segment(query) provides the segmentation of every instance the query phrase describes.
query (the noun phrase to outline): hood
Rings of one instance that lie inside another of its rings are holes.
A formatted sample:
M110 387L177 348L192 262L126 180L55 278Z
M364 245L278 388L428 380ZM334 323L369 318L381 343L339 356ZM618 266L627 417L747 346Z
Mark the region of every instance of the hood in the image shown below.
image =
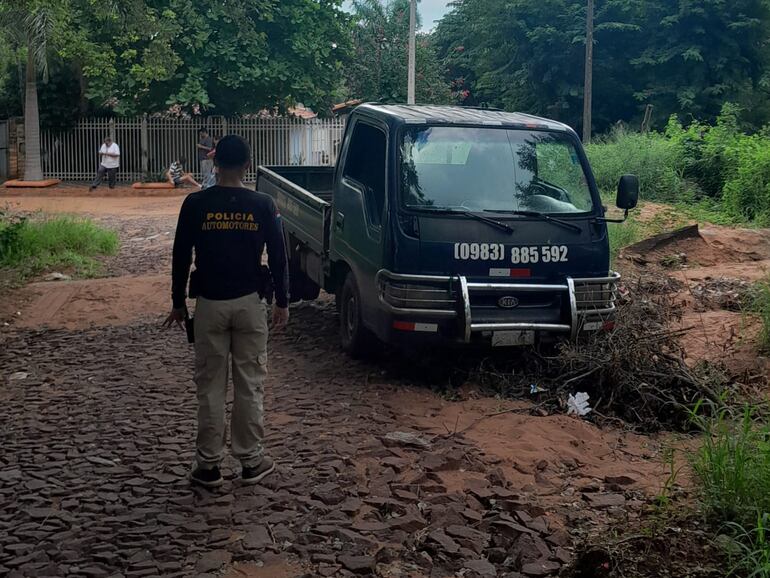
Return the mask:
M592 216L568 221L580 228L579 232L559 224L531 218L500 218L496 215L488 215L493 219L503 222L513 228L512 233L468 217L420 215L418 219L419 235L417 259L411 258L409 263L399 263L398 270L405 273L447 275L461 275L472 278L508 277L541 281L561 279L567 276L578 277L607 275L609 266L609 250L605 223L591 223Z

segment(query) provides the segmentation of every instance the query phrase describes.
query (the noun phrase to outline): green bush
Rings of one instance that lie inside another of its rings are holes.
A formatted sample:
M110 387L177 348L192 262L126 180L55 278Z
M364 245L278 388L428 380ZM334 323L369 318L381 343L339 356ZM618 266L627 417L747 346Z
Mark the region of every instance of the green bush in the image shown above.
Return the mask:
M620 128L586 148L600 191L604 197L613 196L618 179L623 174L630 173L639 175L642 199L680 203L690 214L725 224L752 222L762 225L770 225L770 126L753 135L742 132L739 121L740 110L737 106L727 103L713 126L695 121L685 128L675 116L671 118L664 133L641 134Z
M770 140L757 135L744 139L739 147L733 151L735 168L732 175L725 184L723 192L723 200L725 208L730 215L749 220L755 220L762 224L770 223Z
M116 233L101 227L89 220L63 216L34 220L9 216L0 214L0 267L17 268L25 274L33 274L53 268L74 268L77 273L91 274L96 270L98 263L92 258L99 255L111 255L117 251L119 243Z
M647 200L673 201L680 198L688 192L688 185L682 175L682 168L679 164L680 155L675 142L658 133L641 134L620 128L615 130L609 135L585 147L599 188L603 195L614 195L620 175L633 173L639 177L641 196Z
M685 178L694 184L699 194L714 198L720 197L726 183L734 173L736 166L736 153L740 150L743 141L749 137L741 132L739 125L740 107L726 102L714 126L694 121L685 130L676 117L670 119L665 132L666 137L674 143L678 158L676 162Z

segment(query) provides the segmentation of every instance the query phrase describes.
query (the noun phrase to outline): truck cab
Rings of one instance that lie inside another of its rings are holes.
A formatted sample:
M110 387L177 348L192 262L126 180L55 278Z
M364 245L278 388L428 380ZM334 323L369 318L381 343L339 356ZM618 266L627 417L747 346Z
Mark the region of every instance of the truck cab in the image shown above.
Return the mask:
M283 217L290 256L293 300L315 298L322 289L337 296L343 347L354 354L363 353L375 339L398 344L432 341L499 346L521 345L559 337L576 338L581 332L605 329L612 323L619 275L611 270L606 214L586 157L575 131L561 123L518 113L444 106L364 105L357 107L348 121L336 167L259 167L257 188L274 197ZM619 183L618 206L627 211L637 205L638 179L625 175Z

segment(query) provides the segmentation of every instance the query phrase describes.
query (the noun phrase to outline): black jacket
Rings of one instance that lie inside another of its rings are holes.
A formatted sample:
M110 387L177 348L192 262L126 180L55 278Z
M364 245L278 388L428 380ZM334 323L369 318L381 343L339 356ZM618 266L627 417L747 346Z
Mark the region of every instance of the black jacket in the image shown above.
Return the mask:
M195 253L195 281L197 296L213 300L230 300L256 292L263 295L269 282L261 262L264 249L267 245L268 263L277 305L285 308L288 304L288 266L281 217L271 197L249 189L215 186L187 196L180 211L173 249L172 274L172 302L176 309L185 305L187 283L194 249Z

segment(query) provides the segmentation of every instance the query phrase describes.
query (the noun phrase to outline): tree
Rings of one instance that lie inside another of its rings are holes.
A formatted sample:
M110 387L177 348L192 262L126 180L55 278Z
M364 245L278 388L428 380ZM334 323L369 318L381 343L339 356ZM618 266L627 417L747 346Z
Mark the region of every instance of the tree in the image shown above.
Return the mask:
M211 113L226 115L257 112L265 108L286 108L300 101L323 112L328 111L341 84L342 68L350 48L349 15L341 9L342 0L193 0L55 0L62 5L66 2L65 25L58 27L55 35L57 55L63 64L58 70L66 77L71 76L80 87L80 114L95 109L107 114L128 115L166 111L173 106L193 115ZM16 16L7 18L1 34L11 33ZM52 4L39 0L25 0L23 6Z
M70 0L72 19L77 25L68 28L60 53L70 64L81 88L81 110L86 111L90 105L103 112L128 115L159 110L165 107L165 101L147 109L148 102L153 99L152 88L173 79L181 62L172 45L173 37L182 32L163 3L140 0Z
M409 0L394 0L386 4L378 0L359 0L353 2L353 57L345 71L345 84L348 98L358 98L369 101L407 102L407 57L409 14ZM432 34L418 34L416 41L415 89L417 102L438 104L451 102L452 98L442 65L437 57Z
M766 102L767 94L769 56L767 40L770 35L770 4L765 0L652 0L645 3L646 9L644 29L649 31L649 38L637 55L632 55L631 64L642 82L635 93L638 100L651 102L656 108L669 113L684 111L698 118L716 119L725 101L739 102L752 97L760 90Z
M42 180L43 176L40 149L40 120L38 104L38 77L40 72L46 81L48 74L48 58L49 42L53 36L57 22L65 22L64 5L60 2L37 0L20 0L12 5L4 4L0 7L0 32L25 61L24 115L25 151L24 180L35 181Z
M95 0L72 0L75 5L75 17L82 27L70 43L69 57L80 62L88 97L120 114L163 111L176 104L189 113L213 113L225 115L259 111L263 108L285 108L299 101L323 111L329 108L342 71L342 63L349 47L348 16L341 8L341 0L220 0L216 2L201 0L136 0L111 4Z
M770 19L767 0L652 0L646 3L629 0L596 0L594 57L593 124L601 132L619 121L639 123L647 104L653 104L658 126L663 125L670 114L684 112L706 119L714 119L725 99L747 103L760 123L769 121L768 94L770 62L766 41ZM456 0L452 11L439 23L435 35L439 55L446 64L455 93L468 104L486 104L553 117L580 129L584 65L586 0Z
M80 88L70 64L55 55L50 55L48 66L48 82L38 83L38 105L41 130L63 131L72 128L85 111L81 111ZM0 56L0 119L24 116L24 63L14 60L5 60Z
M539 114L564 121L576 127L580 126L583 99L586 7L586 0L542 0L538 2L523 0L460 0L437 27L436 36L440 56L444 58L451 75L455 92L468 104L487 105ZM618 60L614 53L618 46L613 36L624 37L626 43L638 27L627 23L617 9L618 4L630 2L607 0L596 4L594 68L595 120L599 125L605 122L601 99L607 82L601 73L609 66L612 74L608 80L614 81ZM627 91L613 96L628 105L628 100L622 100Z

